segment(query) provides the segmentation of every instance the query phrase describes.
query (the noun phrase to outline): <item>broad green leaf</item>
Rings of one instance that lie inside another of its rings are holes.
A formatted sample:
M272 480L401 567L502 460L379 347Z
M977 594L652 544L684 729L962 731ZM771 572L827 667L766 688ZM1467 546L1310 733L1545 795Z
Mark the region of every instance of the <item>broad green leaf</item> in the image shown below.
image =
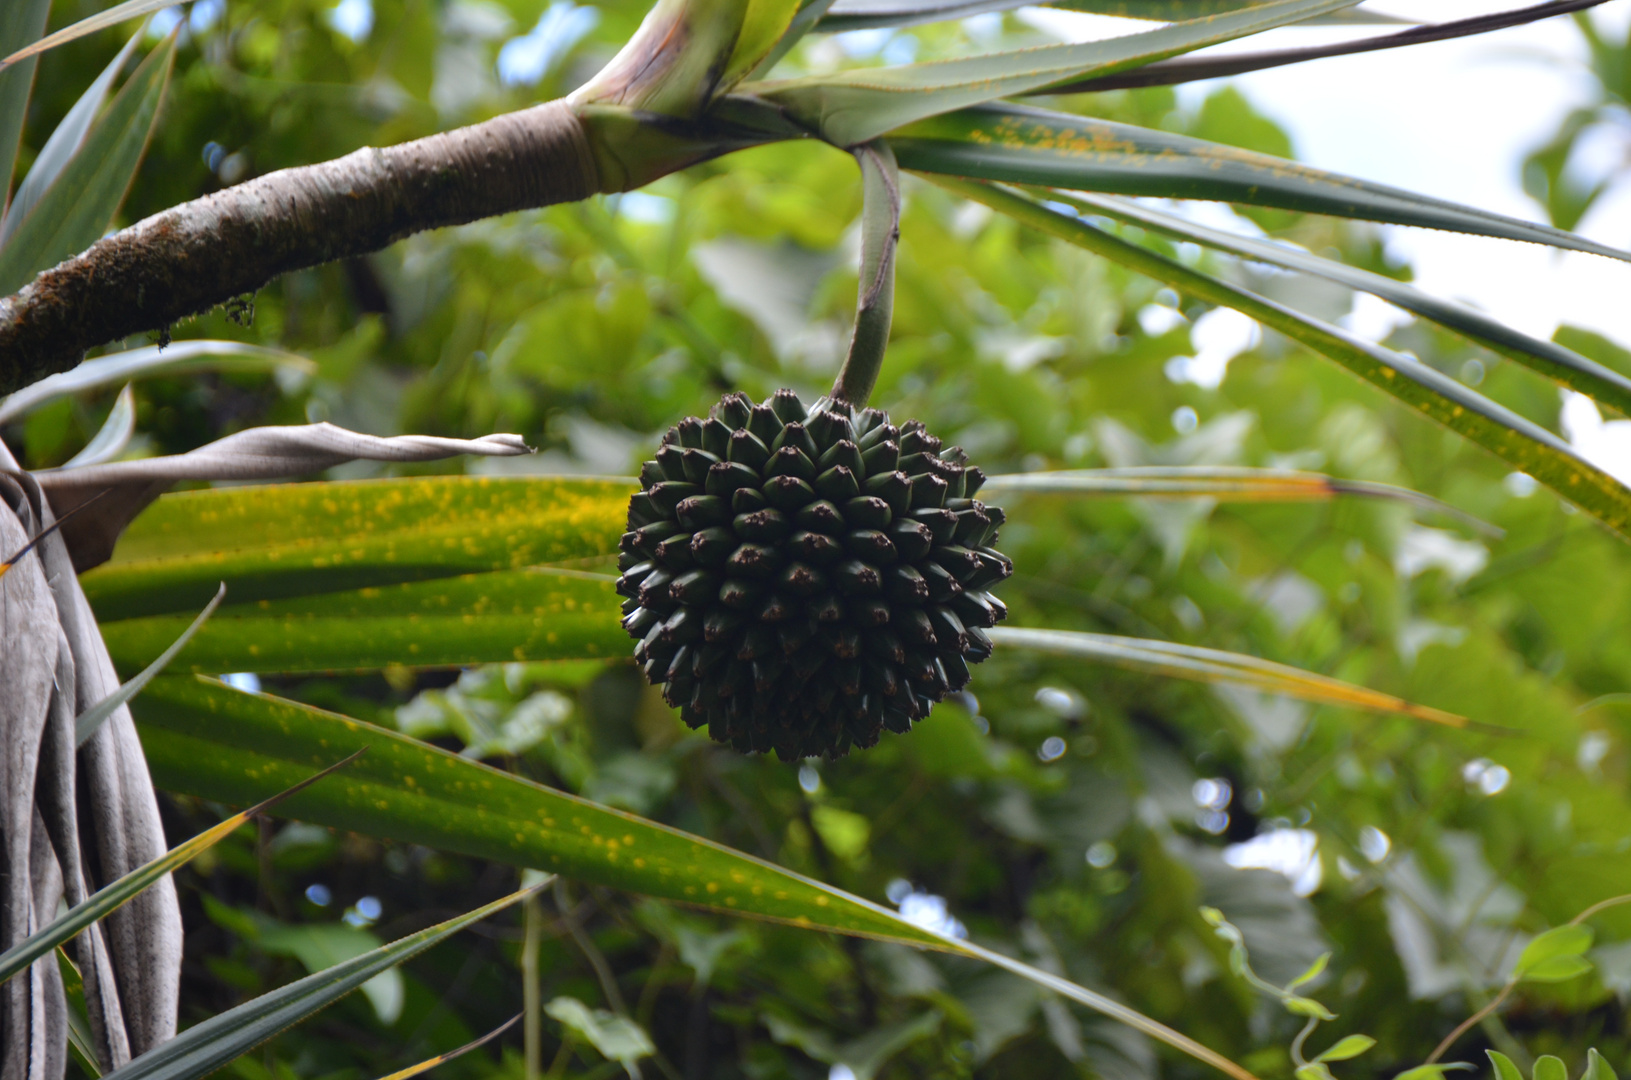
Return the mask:
M991 186L937 177L936 183L1011 215L1050 234L1104 256L1205 301L1234 308L1331 359L1415 409L1488 450L1517 469L1532 476L1625 537L1631 537L1631 490L1575 454L1559 437L1411 357L1388 350L1253 293L1218 280L1125 241L1091 225Z
M1322 1062L1330 1062L1348 1060L1363 1054L1376 1044L1376 1040L1368 1035L1355 1034L1345 1037L1329 1049L1319 1055L1315 1060Z
M354 755L339 762L327 765L316 774L298 778L285 790L274 792L255 805L232 816L148 863L129 872L78 904L20 943L0 955L0 985L27 968L31 963L117 909L171 871L189 861L262 812L305 789L353 761Z
M375 976L415 956L462 929L499 912L537 890L533 886L271 992L200 1023L108 1074L106 1080L194 1080L211 1072L260 1043L326 1007Z
M222 585L212 600L171 645L136 676L123 684L115 691L79 715L75 723L76 745L82 746L114 711L134 697L173 660L216 610L225 596L226 588Z
M135 429L135 401L131 385L127 384L120 392L106 419L96 434L79 453L75 455L61 467L67 469L105 463L114 459L129 445Z
M1587 1065L1581 1080L1618 1080L1617 1073L1602 1056L1593 1048L1589 1048L1587 1054Z
M1489 1049L1485 1051L1491 1062L1495 1075L1495 1080L1524 1080L1520 1071L1513 1061L1504 1054L1494 1050Z
M1527 241L1630 261L1631 255L1560 230L1324 171L1284 159L1167 132L1017 105L995 103L921 121L889 135L902 169L970 178L1126 195L1218 200Z
M1295 1080L1336 1080L1324 1063L1316 1061L1294 1069Z
M11 179L31 91L36 61L31 59L0 70L0 188L9 193ZM0 6L0 52L9 55L37 41L45 31L51 0L9 0ZM0 205L5 202L6 195L0 195Z
M41 197L51 186L81 147L115 80L134 50L139 34L131 38L110 63L85 91L52 133L31 166L27 175L18 188L0 223L0 248L4 247L21 222L25 220Z
M1590 961L1581 956L1562 955L1550 957L1537 962L1525 970L1521 977L1524 981L1535 982L1560 982L1569 980L1590 972L1593 966Z
M370 752L348 772L345 785L319 785L288 805L287 815L309 822L562 874L578 880L726 913L963 954L1003 968L1135 1028L1240 1080L1254 1080L1251 1074L1202 1045L1112 1000L995 951L922 929L883 907L706 839L548 788L385 729L268 695L243 693L205 677L161 677L133 703L147 760L158 787L229 803L253 797L337 754L366 747Z
M177 4L178 0L125 0L110 8L84 19L36 41L32 40L28 46L11 49L0 63L0 72L51 49L123 22L138 18ZM0 47L9 44L0 38Z
M603 658L628 654L633 644L620 626L620 599L613 590L615 578L572 571L536 569L467 575L299 597L226 604L176 658L177 669L199 672L302 672L380 669L393 666L450 666L503 661ZM145 663L182 631L185 614L102 621L103 636L117 668L125 671Z
M1536 1059L1532 1072L1532 1080L1568 1080L1567 1068L1561 1059L1552 1055L1542 1055Z
M486 1034L456 1049L430 1058L387 1075L379 1080L406 1080L454 1059L489 1042L502 1034L521 1020L521 1013Z
M1177 678L1248 686L1266 693L1280 694L1316 703L1399 714L1452 727L1466 727L1468 722L1465 717L1282 664L1231 652L1163 641L1075 631L997 627L986 632L996 644L1086 659Z
M1281 244L1237 236L1120 199L1082 195L1064 197L1070 204L1183 240L1192 241L1251 259L1321 277L1371 294L1450 329L1565 386L1631 414L1631 379L1562 345L1527 335L1508 327L1468 306L1432 297L1402 282Z
M204 339L175 342L162 349L154 345L87 360L71 370L46 377L0 400L0 425L9 422L64 396L105 388L138 378L209 371L260 371L285 370L308 375L316 372L316 365L306 358L274 348L237 342Z
M1136 467L1051 471L995 475L987 479L983 494L1045 494L1156 498L1210 498L1226 502L1324 502L1340 496L1359 496L1405 502L1430 511L1454 517L1462 523L1486 533L1500 535L1502 531L1433 498L1399 487L1372 482L1341 479L1305 471L1231 466L1146 466Z
M1594 939L1594 933L1590 927L1580 924L1572 923L1547 930L1531 940L1521 953L1513 969L1513 976L1517 978L1526 977L1540 965L1548 961L1560 958L1579 958L1589 949Z
M567 996L553 998L543 1010L577 1037L591 1044L603 1057L626 1065L655 1053L655 1048L646 1032L632 1020L601 1009L592 1009L577 999Z
M168 80L174 56L174 35L150 54L123 87L87 137L82 147L16 228L0 254L0 295L12 294L41 271L86 248L103 234L123 199L147 145Z
M1108 74L1351 6L1356 0L1278 0L1239 11L1199 18L1124 37L1077 44L1065 44L937 62L842 72L834 75L768 83L743 84L739 90L778 105L792 119L835 145L851 148L913 121L1094 74Z
M596 558L614 554L626 521L628 497L637 489L634 480L577 478L422 477L398 479L222 488L165 495L143 513L123 535L111 561L81 577L86 593L102 620L197 609L223 580L239 603Z

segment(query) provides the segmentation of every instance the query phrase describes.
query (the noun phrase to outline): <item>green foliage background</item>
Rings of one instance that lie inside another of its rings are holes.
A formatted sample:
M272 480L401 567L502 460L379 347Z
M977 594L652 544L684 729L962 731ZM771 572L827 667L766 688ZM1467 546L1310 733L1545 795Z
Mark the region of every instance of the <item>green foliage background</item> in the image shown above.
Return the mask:
M1289 1076L1294 1019L1235 979L1198 906L1215 905L1243 930L1258 972L1284 983L1327 949L1335 955L1313 994L1339 1015L1312 1049L1360 1031L1380 1045L1335 1071L1355 1078L1408 1068L1499 987L1524 941L1602 898L1631 891L1627 739L1631 686L1631 551L1545 492L1523 495L1498 462L1271 333L1235 361L1215 392L1165 377L1203 311L1114 266L909 180L893 341L874 402L965 447L988 473L1113 464L1287 464L1429 492L1507 530L1497 541L1375 502L1256 506L1046 498L1008 500L1012 625L1101 630L1227 648L1309 668L1510 729L1458 732L999 650L961 701L873 751L817 767L742 758L687 731L626 662L583 662L264 680L276 692L415 735L552 785L719 840L878 901L896 881L943 899L973 938L1126 1001L1272 1079ZM325 419L374 434L521 432L544 450L533 460L438 467L628 474L666 426L736 388L758 397L787 384L814 398L833 377L854 303L859 188L852 161L827 146L800 143L747 152L666 178L643 192L416 237L372 258L290 275L258 295L247 327L216 311L174 332L275 344L315 358L320 374L303 384L241 374L152 381L137 386L140 450L177 453L248 425ZM567 886L544 928L543 994L608 1007L601 960L675 1076L814 1077L875 1058L880 1076L1200 1076L1201 1068L1011 976L963 961L676 909L626 895ZM496 50L543 13L540 0L379 3L366 41L340 36L312 0L239 0L184 37L165 113L122 218L129 221L246 176L426 134L558 95L595 70L636 26L644 5L609 0L593 30L534 87L503 88L493 74ZM513 869L290 822L247 828L178 875L189 930L184 1019L198 1020L379 938L391 939L513 888ZM376 1076L490 1030L520 1007L519 927L502 923L436 951L230 1068L242 1079ZM1493 1045L1520 1059L1554 1052L1579 1069L1589 1045L1624 1067L1631 977L1631 911L1601 915L1592 975L1520 991L1500 1022L1468 1034L1451 1058ZM1290 142L1239 93L1223 88L1189 111L1166 89L1064 98L1063 107L1281 154ZM1534 376L1418 322L1388 341L1555 430L1558 393ZM43 58L21 166L122 41L111 31ZM33 469L62 463L96 431L113 395L59 402L4 433ZM1370 228L1277 211L1244 212L1273 235L1403 279ZM1224 846L1289 827L1317 835L1321 885L1304 898L1280 875L1225 866ZM1170 247L1164 249L1325 319L1349 310L1344 291ZM897 33L881 49L929 58L967 45L968 23ZM521 1075L517 1034L444 1068L447 1076ZM561 1076L621 1072L548 1022ZM218 819L218 806L172 797L167 824L176 840ZM1570 345L1627 374L1631 358L1600 339L1568 330ZM819 71L844 45L815 37L791 61ZM1201 780L1227 782L1226 820L1196 803ZM91 13L90 2L57 4L53 27ZM1021 45L1034 33L1009 18L992 30ZM1625 43L1597 43L1600 64L1625 63Z

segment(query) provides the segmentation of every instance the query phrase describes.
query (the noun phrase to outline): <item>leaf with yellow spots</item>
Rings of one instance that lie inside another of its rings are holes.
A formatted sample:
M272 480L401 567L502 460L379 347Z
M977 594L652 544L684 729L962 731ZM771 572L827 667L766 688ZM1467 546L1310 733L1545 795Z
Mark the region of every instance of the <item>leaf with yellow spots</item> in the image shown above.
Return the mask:
M1382 347L1254 293L1202 273L1115 236L1105 230L1004 189L973 181L934 177L941 186L1003 212L1046 233L1106 257L1199 300L1233 308L1338 363L1395 398L1495 454L1505 462L1535 478L1624 537L1631 540L1631 489L1578 456L1561 438L1412 357Z
M478 477L459 476L238 487L165 494L127 529L110 562L82 576L85 592L102 620L199 609L224 580L235 604L613 556L636 482L612 478Z
M581 881L738 915L960 954L997 965L1135 1028L1240 1080L1255 1080L1250 1073L1176 1031L1085 988L965 940L939 935L871 902L704 838L554 790L391 731L294 702L239 691L196 675L160 677L132 706L155 784L172 791L233 804L276 792L339 754L369 748L343 775L291 798L279 811L302 821L556 873Z
M392 666L451 666L493 662L592 659L626 656L628 649L612 577L575 571L535 569L472 574L322 594L224 605L172 662L176 671L302 672L381 669ZM139 669L162 651L191 620L182 613L104 621L101 631L117 668Z

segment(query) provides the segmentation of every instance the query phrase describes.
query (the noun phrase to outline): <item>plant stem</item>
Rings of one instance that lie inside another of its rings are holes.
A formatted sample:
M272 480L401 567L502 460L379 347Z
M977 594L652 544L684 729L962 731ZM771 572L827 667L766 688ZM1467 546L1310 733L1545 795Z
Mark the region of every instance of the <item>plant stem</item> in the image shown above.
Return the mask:
M830 393L833 400L858 408L865 407L877 380L886 349L892 318L896 251L898 246L901 203L898 171L892 150L879 141L855 148L854 152L863 172L862 249L858 305L849 351Z
M1435 1064L1449 1048L1468 1030L1498 1008L1510 994L1516 984L1516 980L1512 980L1505 985L1497 996L1481 1009L1465 1020L1440 1042L1426 1059L1425 1064Z
M525 1080L541 1080L542 1031L542 1011L539 960L543 920L539 899L535 893L523 901L524 936L520 960L523 988L523 1004L524 1072Z

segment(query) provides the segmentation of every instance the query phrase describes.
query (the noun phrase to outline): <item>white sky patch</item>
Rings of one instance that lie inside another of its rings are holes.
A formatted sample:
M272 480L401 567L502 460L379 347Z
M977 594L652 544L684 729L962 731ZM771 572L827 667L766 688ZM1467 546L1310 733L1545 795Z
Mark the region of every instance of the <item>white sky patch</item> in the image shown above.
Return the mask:
M506 85L535 85L587 34L598 24L600 16L596 8L579 6L568 0L555 0L543 13L532 30L506 42L499 51L497 63L500 80ZM354 0L341 0L346 4Z
M341 0L328 13L327 18L331 27L354 42L361 42L369 36L374 22L374 12L371 0Z
M1478 542L1462 540L1448 531L1417 525L1411 527L1401 539L1394 555L1395 570L1407 579L1431 569L1441 569L1458 585L1479 572L1488 564L1488 550Z
M968 937L964 925L949 913L945 899L937 895L916 889L904 879L897 879L890 882L886 890L887 897L897 905L903 920L938 934L959 939Z
M1168 361L1164 369L1169 379L1176 383L1188 382L1207 389L1216 389L1226 375L1230 361L1259 343L1260 333L1257 323L1247 316L1228 308L1216 308L1198 317L1189 334L1196 353L1188 357L1176 357Z
M1225 864L1238 869L1264 869L1280 873L1290 881L1294 892L1300 896L1311 896L1321 885L1323 873L1318 849L1318 835L1309 829L1282 828L1261 834L1247 841L1227 846L1221 855Z
M1613 420L1605 422L1596 404L1589 398L1576 392L1564 390L1561 414L1561 427L1566 437L1577 452L1588 461L1623 482L1631 484L1631 420Z

